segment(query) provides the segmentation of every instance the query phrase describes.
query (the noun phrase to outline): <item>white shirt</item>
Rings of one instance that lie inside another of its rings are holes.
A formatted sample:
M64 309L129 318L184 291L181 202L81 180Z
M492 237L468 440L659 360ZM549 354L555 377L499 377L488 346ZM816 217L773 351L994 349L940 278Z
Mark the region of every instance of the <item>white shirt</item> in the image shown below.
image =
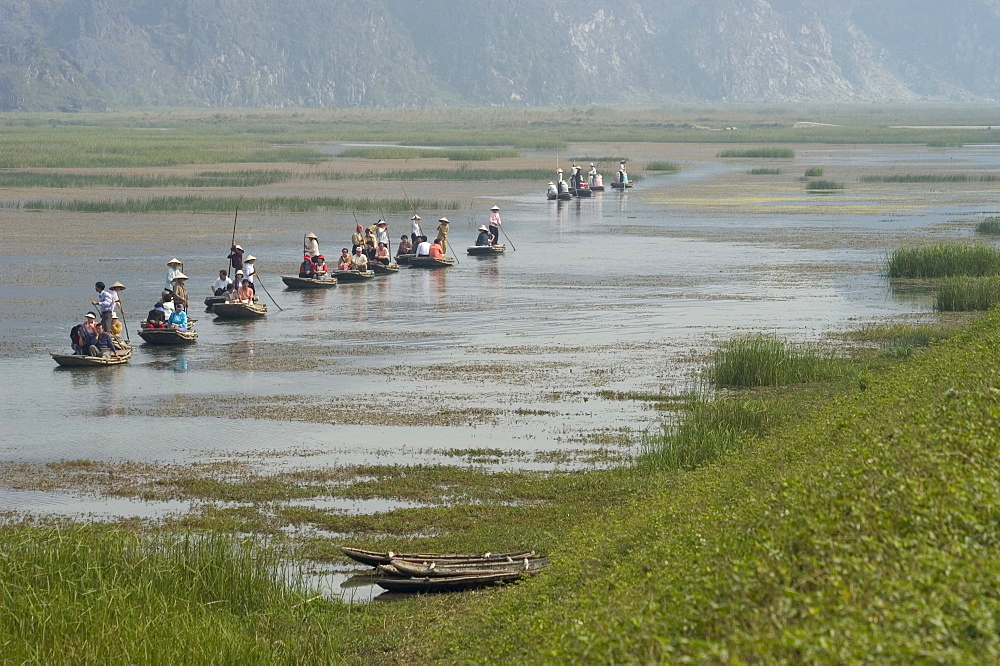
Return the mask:
M212 284L213 294L215 290L222 289L227 289L230 284L232 284L232 280L228 277L221 277L216 279Z
M385 243L388 248L389 240L388 233L386 228L379 227L376 231L376 243Z
M429 241L425 241L418 244L416 250L416 256L429 256L429 252L431 243Z
M249 279L252 284L254 281L254 275L256 271L253 262L245 262L244 265L245 279Z
M316 239L308 238L304 244L304 253L313 256L315 256L319 254L318 240Z
M166 279L166 290L173 290L173 282L175 278L178 274L182 273L181 269L172 266L168 268Z
M365 254L357 253L351 257L351 261L352 267L356 270L363 271L367 270L368 260Z

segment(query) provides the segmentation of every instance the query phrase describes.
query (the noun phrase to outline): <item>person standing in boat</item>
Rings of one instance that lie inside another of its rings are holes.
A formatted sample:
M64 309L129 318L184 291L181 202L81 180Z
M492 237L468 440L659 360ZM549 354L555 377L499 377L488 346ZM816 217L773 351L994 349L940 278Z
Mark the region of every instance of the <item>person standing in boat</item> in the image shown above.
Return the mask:
M240 245L235 244L231 247L231 251L227 258L229 259L231 267L234 271L241 271L243 268L243 260L244 250Z
M166 274L165 289L172 289L172 285L176 275L182 272L182 262L176 257L167 262L168 270Z
M623 186L628 183L628 176L626 171L625 160L621 160L619 169L618 174L618 180Z
M439 218L439 224L437 228L437 236L434 243L439 243L443 252L447 252L447 237L450 226L449 220L445 217Z
M481 225L478 229L479 233L476 240L475 245L480 247L492 245L492 237L490 232L486 225Z
M244 261L245 279L249 280L251 288L255 293L255 283L256 267L255 265L256 257L252 255L248 255Z
M385 244L386 248L388 248L390 243L387 227L387 223L384 219L380 219L377 223L375 236L376 244Z
M590 179L590 186L592 187L596 185L596 180L598 173L595 163L591 162L590 165L590 169L589 173Z
M419 242L420 238L423 234L419 223L421 219L419 215L414 214L411 220L411 232L410 237L412 246L415 248Z
M491 240L490 245L498 245L501 227L500 208L495 205L491 209L491 213L489 217L489 232L491 236Z
M232 284L232 280L228 276L226 270L219 270L219 276L211 285L213 296L221 296L225 294L230 284Z
M363 226L358 224L355 232L352 236L351 243L351 251L352 255L356 248L365 246L365 236Z
M186 307L188 304L188 298L186 288L186 281L189 277L182 273L181 273L176 276L174 281L173 296L175 310L180 308L182 306Z
M105 283L100 281L95 283L95 289L98 293L98 300L92 301L93 305L97 306L101 319L101 323L105 330L109 330L111 323L111 316L114 311L115 306L114 295L111 291L107 289Z
M568 186L566 182L563 177L563 172L561 168L557 170L557 193L561 195L568 192Z
M315 233L310 232L305 237L303 249L304 254L309 256L309 259L319 254L318 238Z
M116 309L121 312L121 313L124 318L125 313L122 305L121 292L125 290L126 286L119 281L117 281L111 285L110 289L113 293Z

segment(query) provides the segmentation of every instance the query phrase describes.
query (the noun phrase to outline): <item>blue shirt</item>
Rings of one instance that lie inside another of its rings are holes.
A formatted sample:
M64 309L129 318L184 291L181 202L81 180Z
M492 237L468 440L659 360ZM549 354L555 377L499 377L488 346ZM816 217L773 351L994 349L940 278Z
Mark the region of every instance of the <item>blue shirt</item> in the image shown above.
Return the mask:
M170 316L167 323L170 324L176 324L180 328L187 328L188 324L186 312L184 311L174 311Z

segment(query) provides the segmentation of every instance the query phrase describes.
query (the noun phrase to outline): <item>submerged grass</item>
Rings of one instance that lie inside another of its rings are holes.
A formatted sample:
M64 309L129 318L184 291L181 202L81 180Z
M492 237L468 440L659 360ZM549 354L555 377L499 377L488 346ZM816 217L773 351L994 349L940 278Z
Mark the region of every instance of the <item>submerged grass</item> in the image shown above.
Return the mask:
M782 158L780 159L794 158L795 154L794 150L790 148L777 146L763 146L759 147L735 149L729 149L721 151L717 154L717 157L724 158Z
M1000 235L1000 217L987 217L976 224L974 229L975 233L985 235Z
M451 201L424 199L369 199L336 197L216 197L176 196L172 197L129 198L99 201L67 200L30 200L2 203L0 208L27 210L56 210L95 213L146 213L166 211L187 212L257 211L308 212L320 210L344 210L362 212L378 212L395 213L411 211L415 208L423 210L458 210L458 203Z
M817 167L811 167L805 171L804 176L808 178L819 178L823 176L824 172L823 168Z
M958 244L949 243L909 248L899 248L892 251L887 259L886 265L887 273L890 278L930 278L964 276L984 276L1000 274L1000 250L984 245Z
M1000 276L972 277L962 276L943 279L938 286L935 298L935 309L944 312L984 311L1000 303Z
M953 183L976 182L993 182L1000 181L1000 175L994 174L897 174L885 175L869 174L861 176L860 182L867 183Z
M837 357L830 351L811 345L790 343L774 336L754 334L733 339L724 344L714 354L706 373L709 382L716 387L741 387L778 386L829 379L841 376L847 371L849 361Z

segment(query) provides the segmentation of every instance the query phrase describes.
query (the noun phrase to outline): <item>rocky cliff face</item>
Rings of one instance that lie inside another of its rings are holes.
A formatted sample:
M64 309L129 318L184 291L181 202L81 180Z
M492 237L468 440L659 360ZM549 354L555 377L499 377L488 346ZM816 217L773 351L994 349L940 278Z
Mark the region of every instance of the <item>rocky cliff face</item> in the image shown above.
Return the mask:
M0 0L0 110L91 109L143 106L277 107L637 103L659 101L708 101L717 102L983 100L1000 98L1000 53L994 39L1000 32L1000 0L957 0L946 5L935 0L841 0L835 3L800 0L625 0L612 2L554 0L547 4L517 0L410 0L404 3L393 0Z

